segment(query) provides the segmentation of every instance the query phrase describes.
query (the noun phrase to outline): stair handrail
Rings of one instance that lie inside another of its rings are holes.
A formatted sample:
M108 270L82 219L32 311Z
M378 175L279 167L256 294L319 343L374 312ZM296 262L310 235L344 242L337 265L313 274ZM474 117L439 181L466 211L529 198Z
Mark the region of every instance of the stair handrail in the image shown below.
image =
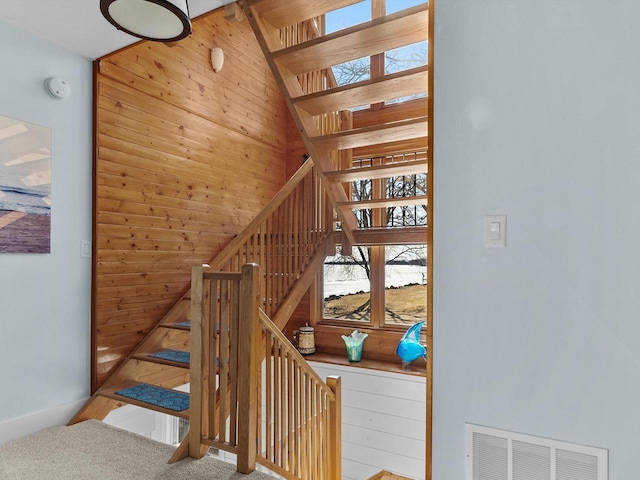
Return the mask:
M301 276L316 254L324 245L325 240L333 231L333 209L325 193L325 187L321 181L313 162L310 157L305 162L256 217L209 262L209 270L214 271L238 271L244 263L256 263L262 266L261 290L263 307L268 314L273 316L286 301L296 282Z
M259 334L262 344L259 358L262 369L260 379L264 382L261 386L262 401L258 403L260 408L261 429L258 436L258 449L257 462L288 479L331 480L340 480L342 456L341 447L341 377L331 376L325 381L321 378L264 311L259 309Z
M341 476L341 381L339 377L328 377L326 384L260 307L260 267L255 264L244 264L241 272L213 272L201 266L192 267L191 316L191 341L189 433L172 457L171 463L187 456L201 458L210 446L237 454L237 472L251 473L259 463L287 479L310 480L339 480Z
M313 170L313 162L310 157L294 174L267 204L249 224L224 247L209 263L209 270L214 271L222 270L227 262L236 254L238 250L264 222L268 217L272 215L282 202L304 178L308 174Z

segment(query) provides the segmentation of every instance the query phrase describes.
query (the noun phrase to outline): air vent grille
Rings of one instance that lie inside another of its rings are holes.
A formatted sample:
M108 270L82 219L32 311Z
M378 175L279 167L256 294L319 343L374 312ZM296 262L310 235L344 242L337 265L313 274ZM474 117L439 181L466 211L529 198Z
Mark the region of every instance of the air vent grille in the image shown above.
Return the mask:
M512 444L513 460L513 477L522 480L551 480L551 447L513 440Z
M466 424L466 432L467 480L608 480L608 450L553 440L475 425Z
M474 480L508 480L508 441L504 438L478 433L474 433L473 438L473 444L474 452L478 452L473 458Z
M597 456L559 449L556 450L556 480L599 480L598 473L598 460Z

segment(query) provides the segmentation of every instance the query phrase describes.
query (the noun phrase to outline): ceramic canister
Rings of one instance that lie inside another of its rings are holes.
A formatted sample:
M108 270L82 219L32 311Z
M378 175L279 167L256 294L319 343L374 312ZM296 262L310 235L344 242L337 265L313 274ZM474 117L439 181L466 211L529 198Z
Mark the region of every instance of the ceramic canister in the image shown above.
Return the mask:
M313 354L315 351L315 345L314 328L307 325L299 328L298 337L298 349L301 354Z

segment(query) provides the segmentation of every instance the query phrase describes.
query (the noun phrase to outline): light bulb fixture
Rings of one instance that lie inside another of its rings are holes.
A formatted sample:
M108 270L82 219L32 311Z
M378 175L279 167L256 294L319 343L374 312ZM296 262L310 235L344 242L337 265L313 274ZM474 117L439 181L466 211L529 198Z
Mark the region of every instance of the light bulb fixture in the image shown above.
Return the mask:
M224 62L224 53L221 47L214 46L211 50L211 62L214 72L218 73L222 69Z
M191 22L187 0L100 0L100 8L103 15L108 21L118 29L137 37L148 40L164 42L174 42L182 39L191 34Z

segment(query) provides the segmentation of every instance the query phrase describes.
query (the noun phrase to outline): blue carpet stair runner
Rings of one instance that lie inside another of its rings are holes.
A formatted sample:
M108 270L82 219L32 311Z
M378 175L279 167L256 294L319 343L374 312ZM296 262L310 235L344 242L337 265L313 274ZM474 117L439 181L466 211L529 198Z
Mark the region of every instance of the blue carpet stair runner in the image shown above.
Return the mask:
M175 362L179 363L188 364L190 363L190 352L183 351L170 349L160 351L149 355L152 357Z
M179 412L183 411L189 408L189 394L161 387L145 384L140 384L115 392L118 395L132 399L141 402L146 403L174 411Z

